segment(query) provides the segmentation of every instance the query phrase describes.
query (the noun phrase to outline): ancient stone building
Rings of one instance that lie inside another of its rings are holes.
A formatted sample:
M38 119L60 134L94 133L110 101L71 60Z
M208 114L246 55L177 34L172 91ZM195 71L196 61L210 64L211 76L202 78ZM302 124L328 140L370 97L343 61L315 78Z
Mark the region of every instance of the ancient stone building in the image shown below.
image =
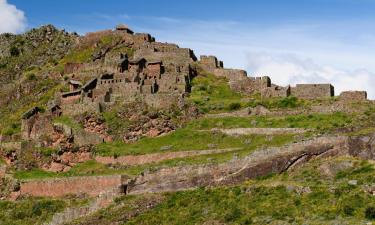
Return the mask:
M367 92L365 91L345 91L341 93L339 97L340 101L357 102L362 101L366 101L367 99Z
M50 122L50 116L48 115L41 114L42 110L38 107L34 107L29 110L23 114L21 124L21 136L23 140L35 140L39 139L44 135L49 134L53 130L52 126Z
M70 91L63 93L56 97L56 102L60 102L63 111L70 108L69 105L80 104L86 104L91 106L91 103L112 103L115 101L123 101L127 102L142 99L148 104L155 107L167 107L168 105L177 104L181 97L186 92L190 91L191 83L192 78L197 74L191 65L196 59L195 55L191 49L180 48L174 44L163 43L155 42L155 39L148 34L134 34L125 26L117 26L113 35L120 35L126 44L134 49L134 54L130 57L124 52L106 50L94 57L95 59L94 63L86 63L78 65L73 64L69 64L65 70L68 75L74 73L76 77L83 76L92 78L86 84L81 85L76 81L69 81ZM99 39L95 35L101 34L89 34L90 38L95 39ZM107 30L104 34L109 35ZM216 63L220 66L219 62Z
M214 56L206 56L204 55L200 57L199 66L200 64L201 68L219 77L224 77L228 79L230 87L234 90L242 93L251 94L260 93L263 98L282 97L294 96L303 99L311 99L331 97L334 96L334 87L330 84L297 84L296 87L292 87L288 86L284 87L273 84L272 83L270 78L266 76L260 77L248 77L246 71L242 70L227 69L223 68L223 63ZM359 93L355 95L359 98Z
M303 99L311 99L322 98L333 97L334 95L334 87L330 84L297 84L296 87L292 87L290 92L292 96Z
M120 24L116 26L116 30L119 31L121 31L131 34L135 33L131 30L130 30L128 26L124 24Z
M80 89L82 87L82 83L79 81L74 80L70 80L68 83L69 85L69 89L70 91L74 91Z

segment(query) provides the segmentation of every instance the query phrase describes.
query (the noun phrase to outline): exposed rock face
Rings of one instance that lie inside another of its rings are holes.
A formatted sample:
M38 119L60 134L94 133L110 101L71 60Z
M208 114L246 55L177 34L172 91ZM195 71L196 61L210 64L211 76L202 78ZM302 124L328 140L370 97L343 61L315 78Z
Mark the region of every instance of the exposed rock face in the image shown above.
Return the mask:
M106 141L110 141L113 139L108 135L107 130L107 128L102 119L88 116L84 120L84 130L88 132L97 134Z
M128 128L128 132L124 135L123 140L126 142L133 142L137 140L142 137L155 137L166 134L176 129L176 125L172 122L170 117L163 115L159 115L156 113L148 115L134 115L129 119L135 123Z
M162 169L154 173L146 174L143 176L137 177L134 183L130 183L128 189L128 194L138 194L150 192L158 192L184 190L200 186L206 186L228 184L235 184L245 180L262 176L272 173L279 173L290 169L298 164L317 157L323 157L340 154L348 154L348 137L323 137L304 142L290 145L286 147L259 151L255 152L244 159L234 160L230 162L217 165L196 166L186 167L179 167Z
M351 138L350 145L350 155L358 157L363 159L374 160L375 160L375 134L371 134L373 135L360 136Z
M86 193L92 196L97 196L100 191L118 187L123 187L124 193L133 194L138 194L154 192L163 192L183 190L189 189L201 186L210 186L236 184L244 181L248 179L254 178L272 173L279 173L296 168L298 166L314 158L318 158L342 155L352 155L364 158L372 157L369 152L374 153L375 148L360 144L369 143L367 138L362 137L358 139L353 139L343 136L322 137L299 143L291 144L284 147L256 151L245 158L239 159L235 159L229 162L213 165L205 165L167 168L151 173L147 173L130 180L124 177L116 176L82 177L58 179L46 181L28 181L21 183L21 195L44 196L51 196L56 197L71 193ZM326 172L328 176L333 176L335 172L351 165L343 165L336 168L329 167L319 168Z

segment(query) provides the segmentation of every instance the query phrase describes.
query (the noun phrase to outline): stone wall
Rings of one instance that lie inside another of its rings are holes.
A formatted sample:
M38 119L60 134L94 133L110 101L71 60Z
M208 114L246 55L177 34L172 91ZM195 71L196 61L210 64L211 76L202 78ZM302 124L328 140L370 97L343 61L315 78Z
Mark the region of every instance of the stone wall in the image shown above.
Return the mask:
M147 105L154 108L159 109L164 108L168 108L174 105L177 106L180 98L183 98L181 94L177 93L164 94L158 93L160 94L150 94L144 95L144 100Z
M35 196L58 197L62 197L69 194L78 194L82 193L87 194L90 196L98 196L101 192L122 186L123 180L122 175L114 175L112 176L103 176L81 177L61 178L49 180L35 180L25 181L21 182L20 187L20 194L23 196Z
M357 101L366 101L367 99L367 92L365 91L345 91L340 94L339 99L342 101L356 102Z
M82 63L66 63L64 66L64 74L70 74L76 72L80 70L84 67L84 64Z
M22 119L21 128L21 135L23 140L39 140L42 136L47 135L53 132L53 127L51 123L51 116L38 113L37 114L27 119Z
M96 102L81 102L83 103L71 104L63 104L61 107L63 115L68 115L72 116L79 115L83 114L87 112L100 112L100 108L98 103Z
M283 97L288 97L290 94L290 88L289 86L285 87L275 86L276 85L269 87L268 87L261 89L260 93L262 98Z
M292 87L291 90L291 95L302 99L311 99L322 98L333 97L334 95L334 87L330 84L297 84L296 87Z

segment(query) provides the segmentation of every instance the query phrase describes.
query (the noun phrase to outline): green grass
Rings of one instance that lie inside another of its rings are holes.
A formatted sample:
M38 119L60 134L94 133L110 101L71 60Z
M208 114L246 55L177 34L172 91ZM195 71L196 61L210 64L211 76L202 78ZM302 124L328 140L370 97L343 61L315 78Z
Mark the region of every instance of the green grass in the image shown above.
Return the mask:
M281 146L291 142L295 139L293 135L275 135L272 139L268 139L265 135L251 135L247 136L242 136L237 138L233 138L234 143L229 143L227 139L223 141L228 142L229 147L242 147L242 149L224 153L205 155L196 156L167 160L160 162L134 166L124 166L110 167L97 162L93 160L82 163L77 165L67 172L59 173L49 172L39 169L35 169L27 171L14 171L14 177L21 180L34 179L43 179L61 177L84 176L106 175L119 174L124 174L132 176L136 176L145 170L154 171L163 167L167 167L213 163L220 163L231 160L235 154L238 157L244 157L256 149L260 147L264 148L274 146ZM119 144L119 148L106 153L110 156L124 154L122 147L125 144ZM203 146L207 149L207 145ZM156 150L160 152L160 149Z
M298 99L295 97L291 96L289 97L281 98L277 98L261 99L260 97L250 100L246 105L250 107L255 107L259 105L261 105L269 109L283 109L287 108L291 109L301 107L306 107L310 105L311 101L306 100Z
M41 179L56 178L63 177L86 176L106 175L121 174L125 174L128 172L123 169L113 169L104 165L93 160L92 160L79 164L73 167L70 171L58 173L45 171L41 169L34 169L26 171L14 171L14 178L22 180L37 179Z
M209 73L201 72L199 76L193 79L192 84L192 91L190 95L189 100L196 104L202 112L216 112L229 111L240 108L242 106L241 103L242 94L232 91L229 86L227 79L219 77Z
M91 59L92 55L94 52L94 48L90 47L86 47L88 48L80 49L74 49L61 60L60 63L64 64L67 63L82 63L89 62Z
M0 201L0 224L17 224L22 225L41 224L51 218L54 213L61 211L68 205L65 201L61 200L54 200L45 198L32 198L28 199L23 199L19 201L14 202L6 201Z
M63 199L42 198L28 197L15 201L6 201L0 200L0 224L9 225L13 224L22 225L27 225L42 224L50 220L55 213L63 211L64 208L69 207L74 207L83 205L88 203L88 199L82 198L78 198L74 196L68 196Z
M347 179L359 178L373 174L373 170L363 168L360 163L346 172L355 176L350 175L344 181L330 180L322 174L315 181L307 180L310 174L321 174L314 166L319 166L322 161L317 161L306 166L300 171L287 174L273 176L262 179L246 182L244 184L232 187L206 188L201 188L191 191L185 191L166 194L165 201L156 207L132 219L125 224L199 224L211 222L215 224L282 224L286 223L305 224L364 224L371 220L371 207L375 207L375 199L369 194L363 191L361 185L351 186L347 183ZM303 187L308 187L310 191L301 192ZM372 180L368 180L363 184L371 184ZM115 216L111 219L116 221Z
M56 123L60 123L66 125L71 128L77 130L83 129L81 128L83 127L79 124L72 118L68 116L62 116L54 118L53 122Z
M299 115L281 116L276 116L272 117L266 116L233 117L215 118L203 118L196 121L191 122L188 126L189 129L200 129L202 130L216 128L248 128L252 127L275 128L305 128L312 129L325 130L347 126L352 124L353 120L351 116L343 113L335 113L331 114L311 114L307 115L303 114Z

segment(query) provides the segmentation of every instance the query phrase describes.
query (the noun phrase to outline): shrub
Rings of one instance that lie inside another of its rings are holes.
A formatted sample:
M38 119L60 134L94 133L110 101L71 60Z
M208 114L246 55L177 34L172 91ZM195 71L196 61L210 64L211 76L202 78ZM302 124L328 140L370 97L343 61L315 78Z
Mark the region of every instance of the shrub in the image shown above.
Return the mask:
M15 57L18 56L19 56L20 52L20 51L16 46L12 46L10 49L10 55Z
M375 218L375 207L368 207L365 211L365 217L368 219L374 220Z
M36 75L33 73L27 73L26 76L27 80L32 81L32 80L36 80Z
M239 103L230 103L228 107L228 108L230 111L237 110L241 108L241 104Z

